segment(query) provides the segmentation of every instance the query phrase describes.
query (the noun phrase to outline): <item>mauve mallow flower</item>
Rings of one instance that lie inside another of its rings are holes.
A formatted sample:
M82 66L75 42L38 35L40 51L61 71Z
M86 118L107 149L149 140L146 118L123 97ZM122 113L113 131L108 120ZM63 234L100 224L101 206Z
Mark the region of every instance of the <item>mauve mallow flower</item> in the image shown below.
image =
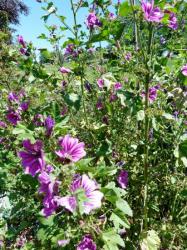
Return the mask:
M71 212L75 211L79 202L77 199L77 192L82 190L84 193L86 200L81 205L83 209L83 213L88 214L93 210L94 210L101 207L101 201L103 197L103 193L102 193L97 189L99 189L98 185L95 181L90 179L87 175L83 174L85 175L79 176L81 175L75 175L74 179L71 185L70 190L72 194L71 196L67 196L63 197L58 200L59 204L59 205L64 207Z
M45 166L44 156L42 148L43 146L42 142L39 140L32 144L29 139L23 141L23 146L25 150L26 151L20 151L18 155L22 160L22 164L25 170L25 173L34 176L43 170Z
M64 137L60 138L59 143L59 144L61 147L61 149L57 151L56 152L56 153L62 161L78 162L76 161L78 161L86 155L86 153L84 149L85 144L82 142L78 142L80 141L76 138L74 138L69 135L65 135Z
M95 48L93 47L92 47L87 50L90 54L93 54L95 52Z
M51 180L51 179L47 172L43 171L38 177L38 180L40 184L39 193L43 193L44 195L43 204L44 208L42 210L42 214L47 217L54 213L58 207L58 201L57 203L58 197L59 188L60 182L57 180Z
M19 100L19 98L17 94L13 92L10 92L8 96L8 100L11 102L18 102Z
M69 244L70 240L69 239L65 240L67 239L63 240L58 240L58 246L62 246L63 247Z
M156 100L157 96L157 92L159 88L158 86L154 86L154 87L149 88L149 102L152 103ZM146 95L144 90L141 95L145 100Z
M99 87L99 88L103 88L104 86L104 80L103 79L99 79L98 78L97 83Z
M44 118L42 114L36 114L34 117L33 122L35 126L44 126Z
M164 12L169 14L169 19L168 20L169 24L168 22L168 27L169 27L174 30L176 30L178 27L178 23L177 18L175 13L168 10L167 10Z
M96 104L96 108L99 110L101 110L105 107L104 106L101 99L99 98Z
M89 93L92 92L92 88L91 84L87 81L86 80L84 85L86 89Z
M109 19L112 20L116 19L116 16L114 15L115 14L110 12L109 15Z
M95 12L90 12L86 20L86 24L89 29L92 29L96 27L100 27L102 25L100 21L96 15Z
M6 117L9 122L13 125L17 125L17 124L21 119L21 117L18 111L14 111L13 109L9 109L7 112Z
M125 60L129 62L131 60L132 56L130 52L129 52L125 54Z
M0 122L0 128L6 128L7 126L5 122L1 121Z
M25 48L20 48L20 50L19 50L22 55L26 55L27 51Z
M62 67L61 66L60 71L62 74L67 74L72 72L69 68Z
M126 187L127 189L128 183L128 172L125 170L121 170L117 178L117 181L121 188L125 189Z
M29 106L29 102L22 102L20 105L21 112L22 111L24 112L28 110Z
M183 75L186 76L187 76L187 64L183 66L181 70Z
M162 11L161 11L159 7L154 7L154 0L151 0L151 2L146 0L142 0L141 4L142 10L144 13L144 18L149 22L157 22L157 23L161 22L162 19L164 15Z
M18 38L18 43L24 47L25 49L26 45L25 42L23 38L23 36L19 35Z
M70 56L77 57L80 51L77 51L74 44L68 44L66 48L65 49L64 55L66 56Z
M120 82L116 82L114 85L114 89L117 90L123 89L122 88L122 84Z
M46 129L46 134L48 137L51 136L51 135L53 131L54 125L55 127L55 121L51 118L53 117L49 116L45 119L44 124L44 125Z
M161 38L160 36L160 42L163 46L166 42L166 39L162 36Z
M112 93L111 94L109 100L111 102L115 102L117 99L118 98L116 94Z
M68 113L68 108L69 107L65 106L62 108L61 115L64 116Z
M97 249L96 245L93 241L90 235L85 235L80 243L78 244L77 249L78 250L95 250Z
M25 243L26 245L27 240L25 236L23 235L19 237L18 238L16 241L16 247L20 248L24 247Z

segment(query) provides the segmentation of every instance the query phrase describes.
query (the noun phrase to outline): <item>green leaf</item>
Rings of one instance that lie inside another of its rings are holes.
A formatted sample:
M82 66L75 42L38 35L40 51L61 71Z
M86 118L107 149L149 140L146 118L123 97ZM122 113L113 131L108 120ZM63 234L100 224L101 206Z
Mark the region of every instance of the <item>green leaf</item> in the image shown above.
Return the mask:
M52 215L46 218L44 217L40 217L39 220L42 225L51 226L54 224L54 217L56 216Z
M147 232L147 236L143 239L140 245L141 245L141 250L158 250L160 246L160 240L157 233L153 230L151 230Z
M116 229L117 231L120 227L121 226L127 228L131 227L130 226L128 221L124 214L122 215L123 214L119 211L117 210L111 214L110 219L112 222L113 220L114 226Z
M111 249L109 250L118 249L118 245L122 247L126 247L125 246L123 239L119 236L121 235L118 235L114 229L115 228L112 228L102 233L102 238L105 243L106 246L105 249Z
M123 17L125 17L130 14L132 13L132 9L128 2L129 1L127 1L123 2L120 6L119 11L119 15Z
M64 97L65 102L70 106L75 107L76 110L79 110L81 103L81 96L74 93L70 93L72 94L66 94Z
M173 115L172 115L168 113L163 113L162 116L169 120L174 120L174 119Z
M186 140L182 142L181 142L179 146L179 151L181 155L182 156L187 157L187 140Z
M138 111L137 116L137 120L140 121L144 120L145 116L145 114L143 110L139 110L141 111Z
M116 201L116 207L125 214L126 214L130 216L134 215L133 214L133 213L129 205L125 200L121 199L120 199Z

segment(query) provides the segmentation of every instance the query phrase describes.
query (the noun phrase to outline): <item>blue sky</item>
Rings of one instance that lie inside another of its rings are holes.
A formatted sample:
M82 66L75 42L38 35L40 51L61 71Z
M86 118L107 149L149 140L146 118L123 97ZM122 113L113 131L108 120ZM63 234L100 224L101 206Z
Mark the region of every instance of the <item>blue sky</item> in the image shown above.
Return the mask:
M46 14L46 12L40 8L45 5L39 3L35 0L24 0L24 2L29 8L30 12L28 16L24 16L22 15L20 19L20 25L16 26L15 28L16 30L15 35L22 35L27 42L32 41L34 45L38 48L44 48L46 47L50 49L51 48L50 44L46 41L41 39L36 38L42 33L48 34L46 27L45 29L44 21L40 19L42 15ZM68 0L53 0L54 4L58 8L58 12L62 15L66 16L66 21L71 27L73 24L73 18L70 6L70 1ZM84 23L84 21L86 17L88 9L86 8L82 8L79 14L78 19L79 23ZM48 20L47 24L54 25L52 24L59 26L60 22L53 16L51 16ZM63 35L67 37L71 34L67 31L63 31Z
M21 15L20 20L20 25L16 26L15 29L16 29L15 36L20 35L22 35L27 42L33 41L32 42L36 48L45 48L52 49L51 45L45 40L36 38L42 33L47 34L49 33L45 27L44 22L41 18L46 13L41 7L47 5L39 3L35 0L24 0L24 2L29 8L30 12L28 16ZM69 26L73 26L73 18L70 4L70 0L53 0L54 4L58 9L58 13L61 15L66 16L66 22L67 22ZM88 8L82 8L79 12L77 20L78 20L78 23L82 24L86 29L84 22L88 13ZM47 24L50 25L55 25L60 26L60 23L55 16L53 16L53 15L49 17ZM70 37L70 32L68 31L63 31L64 38L64 42L69 35ZM113 4L117 2L117 0L113 0ZM76 2L75 0L73 1ZM89 1L92 2L91 0Z

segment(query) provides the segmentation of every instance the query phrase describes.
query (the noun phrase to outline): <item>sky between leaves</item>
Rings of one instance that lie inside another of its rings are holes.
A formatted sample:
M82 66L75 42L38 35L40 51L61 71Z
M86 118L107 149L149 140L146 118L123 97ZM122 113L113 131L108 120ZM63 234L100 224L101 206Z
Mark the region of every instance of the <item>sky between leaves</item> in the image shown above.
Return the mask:
M40 18L45 14L46 14L44 10L41 9L42 4L37 2L36 0L24 0L24 2L29 8L30 12L28 16L24 16L22 15L20 19L20 25L13 27L16 29L15 36L15 37L18 35L22 35L27 42L33 41L32 42L36 48L47 48L51 50L52 48L48 42L44 40L36 38L42 33L48 34L46 27L45 29L44 21ZM66 16L66 21L71 27L73 24L73 18L70 5L70 0L53 0L54 4L58 9L58 13L60 13L60 15ZM86 28L84 24L85 19L88 14L88 9L86 8L82 8L79 13L78 18L77 18L79 23L82 24ZM55 25L59 26L60 24L57 19L53 16L51 16L46 24L51 25ZM66 31L62 34L64 34L64 39L65 41L68 36L70 36L70 31ZM113 3L117 2L117 0L113 0ZM89 0L90 4L93 1Z

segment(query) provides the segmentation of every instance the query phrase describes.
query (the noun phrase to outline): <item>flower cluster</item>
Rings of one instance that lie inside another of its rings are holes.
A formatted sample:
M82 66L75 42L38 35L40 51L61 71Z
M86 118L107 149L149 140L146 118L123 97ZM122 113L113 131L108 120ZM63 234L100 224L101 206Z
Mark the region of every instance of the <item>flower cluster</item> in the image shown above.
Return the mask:
M23 143L24 151L19 151L19 157L21 158L24 169L26 174L31 174L34 178L39 172L38 180L40 184L39 193L44 194L43 204L44 208L43 207L42 213L46 216L50 216L54 212L61 206L65 207L69 211L73 212L77 209L79 202L77 198L78 192L82 190L84 193L86 199L82 203L84 213L89 214L92 210L100 207L103 194L98 190L99 188L96 182L92 180L86 175L75 175L72 183L70 189L72 196L60 197L59 194L59 187L60 183L57 179L53 180L52 179L49 174L54 171L50 165L46 165L44 158L43 145L41 141L39 140L32 144L29 140L24 140ZM62 161L67 160L70 162L76 162L85 156L87 154L84 150L84 143L78 141L78 139L70 137L69 135L64 136L66 137L60 138L59 143L62 149L56 152Z
M80 52L76 49L74 44L68 44L65 49L64 55L66 56L70 56L77 57L79 53Z
M28 55L29 54L26 47L26 42L24 40L23 36L19 35L18 38L18 42L22 47L20 49L20 53L23 55Z
M27 111L29 107L29 101L22 100L25 98L25 93L22 91L21 90L18 94L14 92L10 92L8 96L9 106L7 112L6 117L9 122L14 125L18 125L17 124L21 119L21 117L22 113Z
M89 29L92 29L96 27L101 27L102 25L102 24L94 12L90 12L86 20L86 24Z

